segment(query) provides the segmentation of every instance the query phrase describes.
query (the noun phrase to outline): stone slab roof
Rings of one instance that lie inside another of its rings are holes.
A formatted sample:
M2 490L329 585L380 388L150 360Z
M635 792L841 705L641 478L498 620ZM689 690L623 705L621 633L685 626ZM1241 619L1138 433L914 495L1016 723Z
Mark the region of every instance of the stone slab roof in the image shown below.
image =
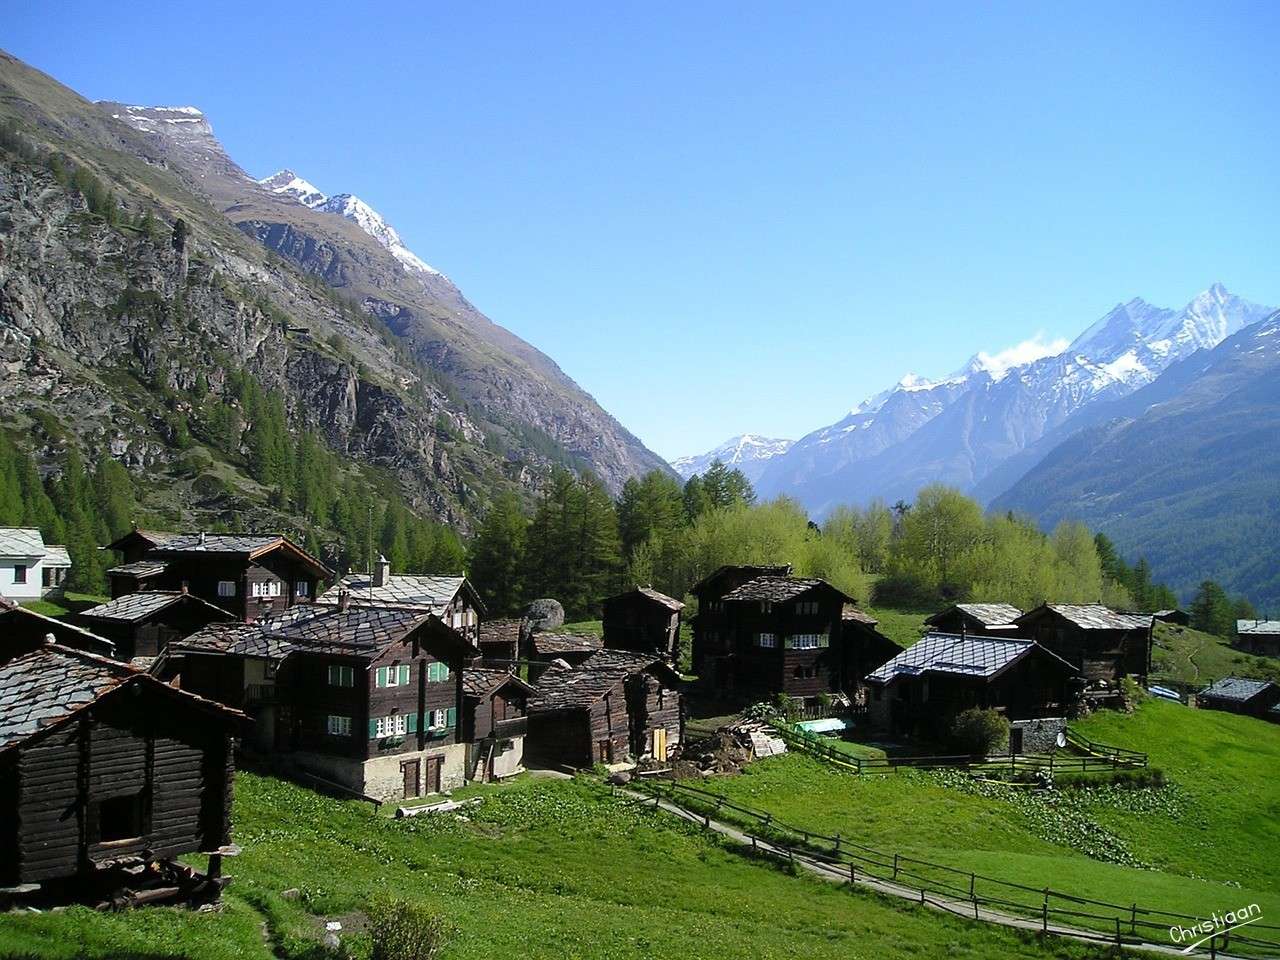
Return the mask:
M171 534L154 548L157 552L174 553L250 554L280 542L284 539L279 535L229 534L205 534L202 539L201 534Z
M0 527L0 556L15 557L43 557L46 553L46 548L40 530L31 528Z
M137 579L143 579L163 574L168 568L167 562L160 560L140 560L134 562L115 566L106 571L108 575L128 576Z
M867 676L867 680L880 683L888 683L900 677L933 673L984 678L990 678L1031 653L1038 647L1033 641L1025 640L936 633L932 632ZM1046 649L1041 647L1043 653L1060 660ZM1074 672L1074 668L1062 661L1063 665Z
M1120 613L1100 604L1044 604L1045 607L1082 629L1121 630L1146 629L1152 625L1152 615L1145 614ZM1036 611L1032 611L1024 616L1029 616Z
M842 619L846 621L851 621L860 623L873 627L878 625L879 621L852 603L846 603L842 609Z
M551 712L574 709L588 708L628 676L656 666L670 673L670 669L660 657L614 650L600 650L575 667L560 663L554 664L540 676L528 705L529 712Z
M608 598L605 602L620 600L630 596L637 595L654 602L673 612L678 612L684 608L684 603L649 587L637 587L635 589L613 597Z
M125 595L82 611L79 616L90 619L119 622L139 622L176 605L185 603L201 607L219 619L230 619L232 615L220 608L202 599L180 591L140 591Z
M957 609L975 619L987 627L1008 626L1023 615L1023 611L1013 605L1001 603L959 603L927 619L925 623L932 623L943 617L952 609Z
M501 643L511 645L518 644L521 635L522 621L518 619L500 619L498 620L485 621L480 624L478 637L481 645Z
M72 564L68 549L65 545L55 544L47 544L44 562L45 566L60 567L70 567Z
M599 650L604 646L602 637L590 634L572 634L537 632L531 636L530 641L534 653L540 655L553 655L563 653L579 653Z
M347 575L317 599L322 603L336 603L340 592L347 591L352 604L374 603L426 610L437 612L451 603L465 582L465 578L460 576L447 576L392 574L383 586L376 586L368 574L361 573Z
M49 644L0 666L0 751L98 699L101 695L140 673L125 664L55 644Z
M1218 680L1201 691L1201 696L1244 703L1261 694L1274 685L1272 681L1241 678L1232 676Z
M1280 634L1280 620L1250 620L1236 620L1237 635L1269 635Z
M462 672L462 682L464 695L477 699L483 699L507 684L514 683L529 694L535 689L513 673L505 670L466 666Z
M820 585L825 585L825 581L819 579L769 575L757 577L743 584L723 597L723 601L760 601L785 602L793 599Z

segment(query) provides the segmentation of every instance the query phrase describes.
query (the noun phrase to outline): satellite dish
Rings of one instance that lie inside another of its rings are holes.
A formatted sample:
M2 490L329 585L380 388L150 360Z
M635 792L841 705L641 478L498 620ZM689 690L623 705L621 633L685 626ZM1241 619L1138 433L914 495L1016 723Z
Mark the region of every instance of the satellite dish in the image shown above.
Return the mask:
M1066 746L1067 741L1065 731L1058 731L1056 738L1056 743L1057 747L1062 748Z

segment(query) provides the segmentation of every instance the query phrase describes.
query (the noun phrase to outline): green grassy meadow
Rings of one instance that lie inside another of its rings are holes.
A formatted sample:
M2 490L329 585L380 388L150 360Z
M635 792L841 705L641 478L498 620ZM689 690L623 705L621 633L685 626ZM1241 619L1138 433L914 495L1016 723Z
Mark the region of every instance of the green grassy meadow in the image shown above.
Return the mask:
M1233 648L1225 638L1172 624L1159 624L1156 629L1153 653L1153 681L1170 681L1195 687L1203 687L1216 680L1231 675L1280 681L1280 660L1250 654Z
M1103 957L1102 951L976 924L863 892L853 892L729 853L708 836L667 815L625 806L591 782L529 779L490 794L462 818L390 820L361 803L332 800L280 781L242 773L237 784L236 838L245 851L228 866L234 878L221 913L201 915L162 907L105 915L78 908L56 913L0 916L0 956L8 958L199 958L318 958L324 920L339 919L350 932L359 930L362 907L380 893L426 902L455 928L445 958L485 958L508 955L536 958L920 958ZM366 956L370 944L357 931L345 942L356 956Z

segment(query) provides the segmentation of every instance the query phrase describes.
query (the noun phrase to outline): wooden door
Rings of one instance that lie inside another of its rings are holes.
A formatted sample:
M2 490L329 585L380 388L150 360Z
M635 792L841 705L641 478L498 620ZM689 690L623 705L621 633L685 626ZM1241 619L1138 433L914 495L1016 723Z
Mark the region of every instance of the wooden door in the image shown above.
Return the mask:
M403 795L407 798L420 796L420 762L417 758L413 760L402 762L401 767L403 779Z
M1010 731L1010 737L1009 748L1011 754L1021 754L1023 750L1023 743L1024 731L1020 728L1015 728Z
M425 793L439 793L441 790L442 778L442 768L443 758L439 757L430 757L426 759L426 784Z
M654 759L661 762L665 762L668 758L667 747L667 732L665 728L660 727L653 730L653 753Z

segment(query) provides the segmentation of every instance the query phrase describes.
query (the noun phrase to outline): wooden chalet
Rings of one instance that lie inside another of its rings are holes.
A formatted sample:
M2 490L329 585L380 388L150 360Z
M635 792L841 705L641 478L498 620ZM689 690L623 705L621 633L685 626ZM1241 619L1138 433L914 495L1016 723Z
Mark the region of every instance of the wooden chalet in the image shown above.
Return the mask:
M723 602L725 595L756 577L765 576L785 577L790 575L792 568L790 564L775 565L723 565L693 585L689 592L697 599L697 614L691 619L692 635L692 670L700 676L706 676L711 662L732 652L728 612Z
M11 893L28 892L38 883L48 892L104 887L106 874L115 867L143 865L198 852L211 855L211 875L216 875L222 854L228 852L233 774L233 740L244 717L233 710L173 688L122 663L51 642L0 665L0 885Z
M463 703L461 718L461 738L468 744L467 779L485 782L513 776L523 770L525 736L528 728L527 701L534 691L533 687L508 670L467 665L462 671Z
M1013 721L1064 716L1076 683L1078 669L1039 644L1029 640L931 633L865 677L871 694L868 701L868 718L878 728L892 733L934 738L946 735L952 717L969 707L994 708ZM1014 743L1010 748L1020 753L1022 744Z
M1197 705L1202 709L1209 709L1229 712L1266 719L1273 719L1272 711L1280 702L1280 686L1271 681L1236 677L1232 676L1218 680L1201 691L1196 697Z
M943 634L1018 637L1015 622L1024 612L1011 604L997 603L959 603L950 606L926 619L925 624L930 632Z
M641 653L656 653L675 663L679 656L681 612L685 604L650 588L638 586L633 590L605 599L602 604L603 644L606 649L628 650Z
M275 534L186 534L146 535L136 530L107 546L122 553L126 562L107 571L113 599L141 590L186 591L233 614L237 619L247 622L281 613L295 604L314 600L321 586L333 577L332 570L285 537Z
M480 625L478 633L478 644L482 661L488 664L507 666L521 658L521 639L524 626L523 621L519 619L484 620Z
M1280 656L1280 620L1236 620L1236 645L1241 649L1257 655L1270 656Z
M1046 603L1016 619L1017 635L1034 640L1076 667L1086 685L1092 687L1102 684L1115 687L1124 676L1135 676L1144 682L1150 671L1152 635L1154 622L1150 614L1130 614L1116 612L1100 604L1050 604Z
M865 673L893 655L898 648L876 631L874 620L858 611L854 600L822 579L765 574L741 583L715 602L716 631L704 630L699 675L713 690L743 698L766 699L780 693L799 699L817 698L820 694L855 690Z
M253 747L282 760L287 766L361 796L383 800L424 795L463 785L467 750L457 724L462 700L462 668L478 654L465 637L430 611L387 607L365 607L343 603L299 605L279 616L245 624L216 624L172 645L157 666L162 675L174 676L183 689L243 707L255 720Z
M1190 616L1188 612L1180 609L1173 609L1159 610L1152 614L1153 620L1158 623L1162 622L1184 627L1190 626Z
M114 642L81 627L43 615L0 597L0 663L4 663L20 655L39 648L50 637L63 646L107 657L115 656Z
M371 574L348 574L320 596L320 603L337 604L344 595L351 605L393 607L431 612L473 643L478 641L479 626L485 612L480 596L468 579L459 576L392 574L390 562L380 556Z
M212 623L234 621L232 613L184 591L141 591L128 594L84 610L75 616L77 621L115 643L117 656L124 660L157 656L173 641L182 639Z
M528 704L529 730L526 752L530 760L542 766L588 767L597 762L607 764L650 758L664 763L683 739L684 713L679 676L660 656L603 649L575 667L562 662L554 664L539 678Z

